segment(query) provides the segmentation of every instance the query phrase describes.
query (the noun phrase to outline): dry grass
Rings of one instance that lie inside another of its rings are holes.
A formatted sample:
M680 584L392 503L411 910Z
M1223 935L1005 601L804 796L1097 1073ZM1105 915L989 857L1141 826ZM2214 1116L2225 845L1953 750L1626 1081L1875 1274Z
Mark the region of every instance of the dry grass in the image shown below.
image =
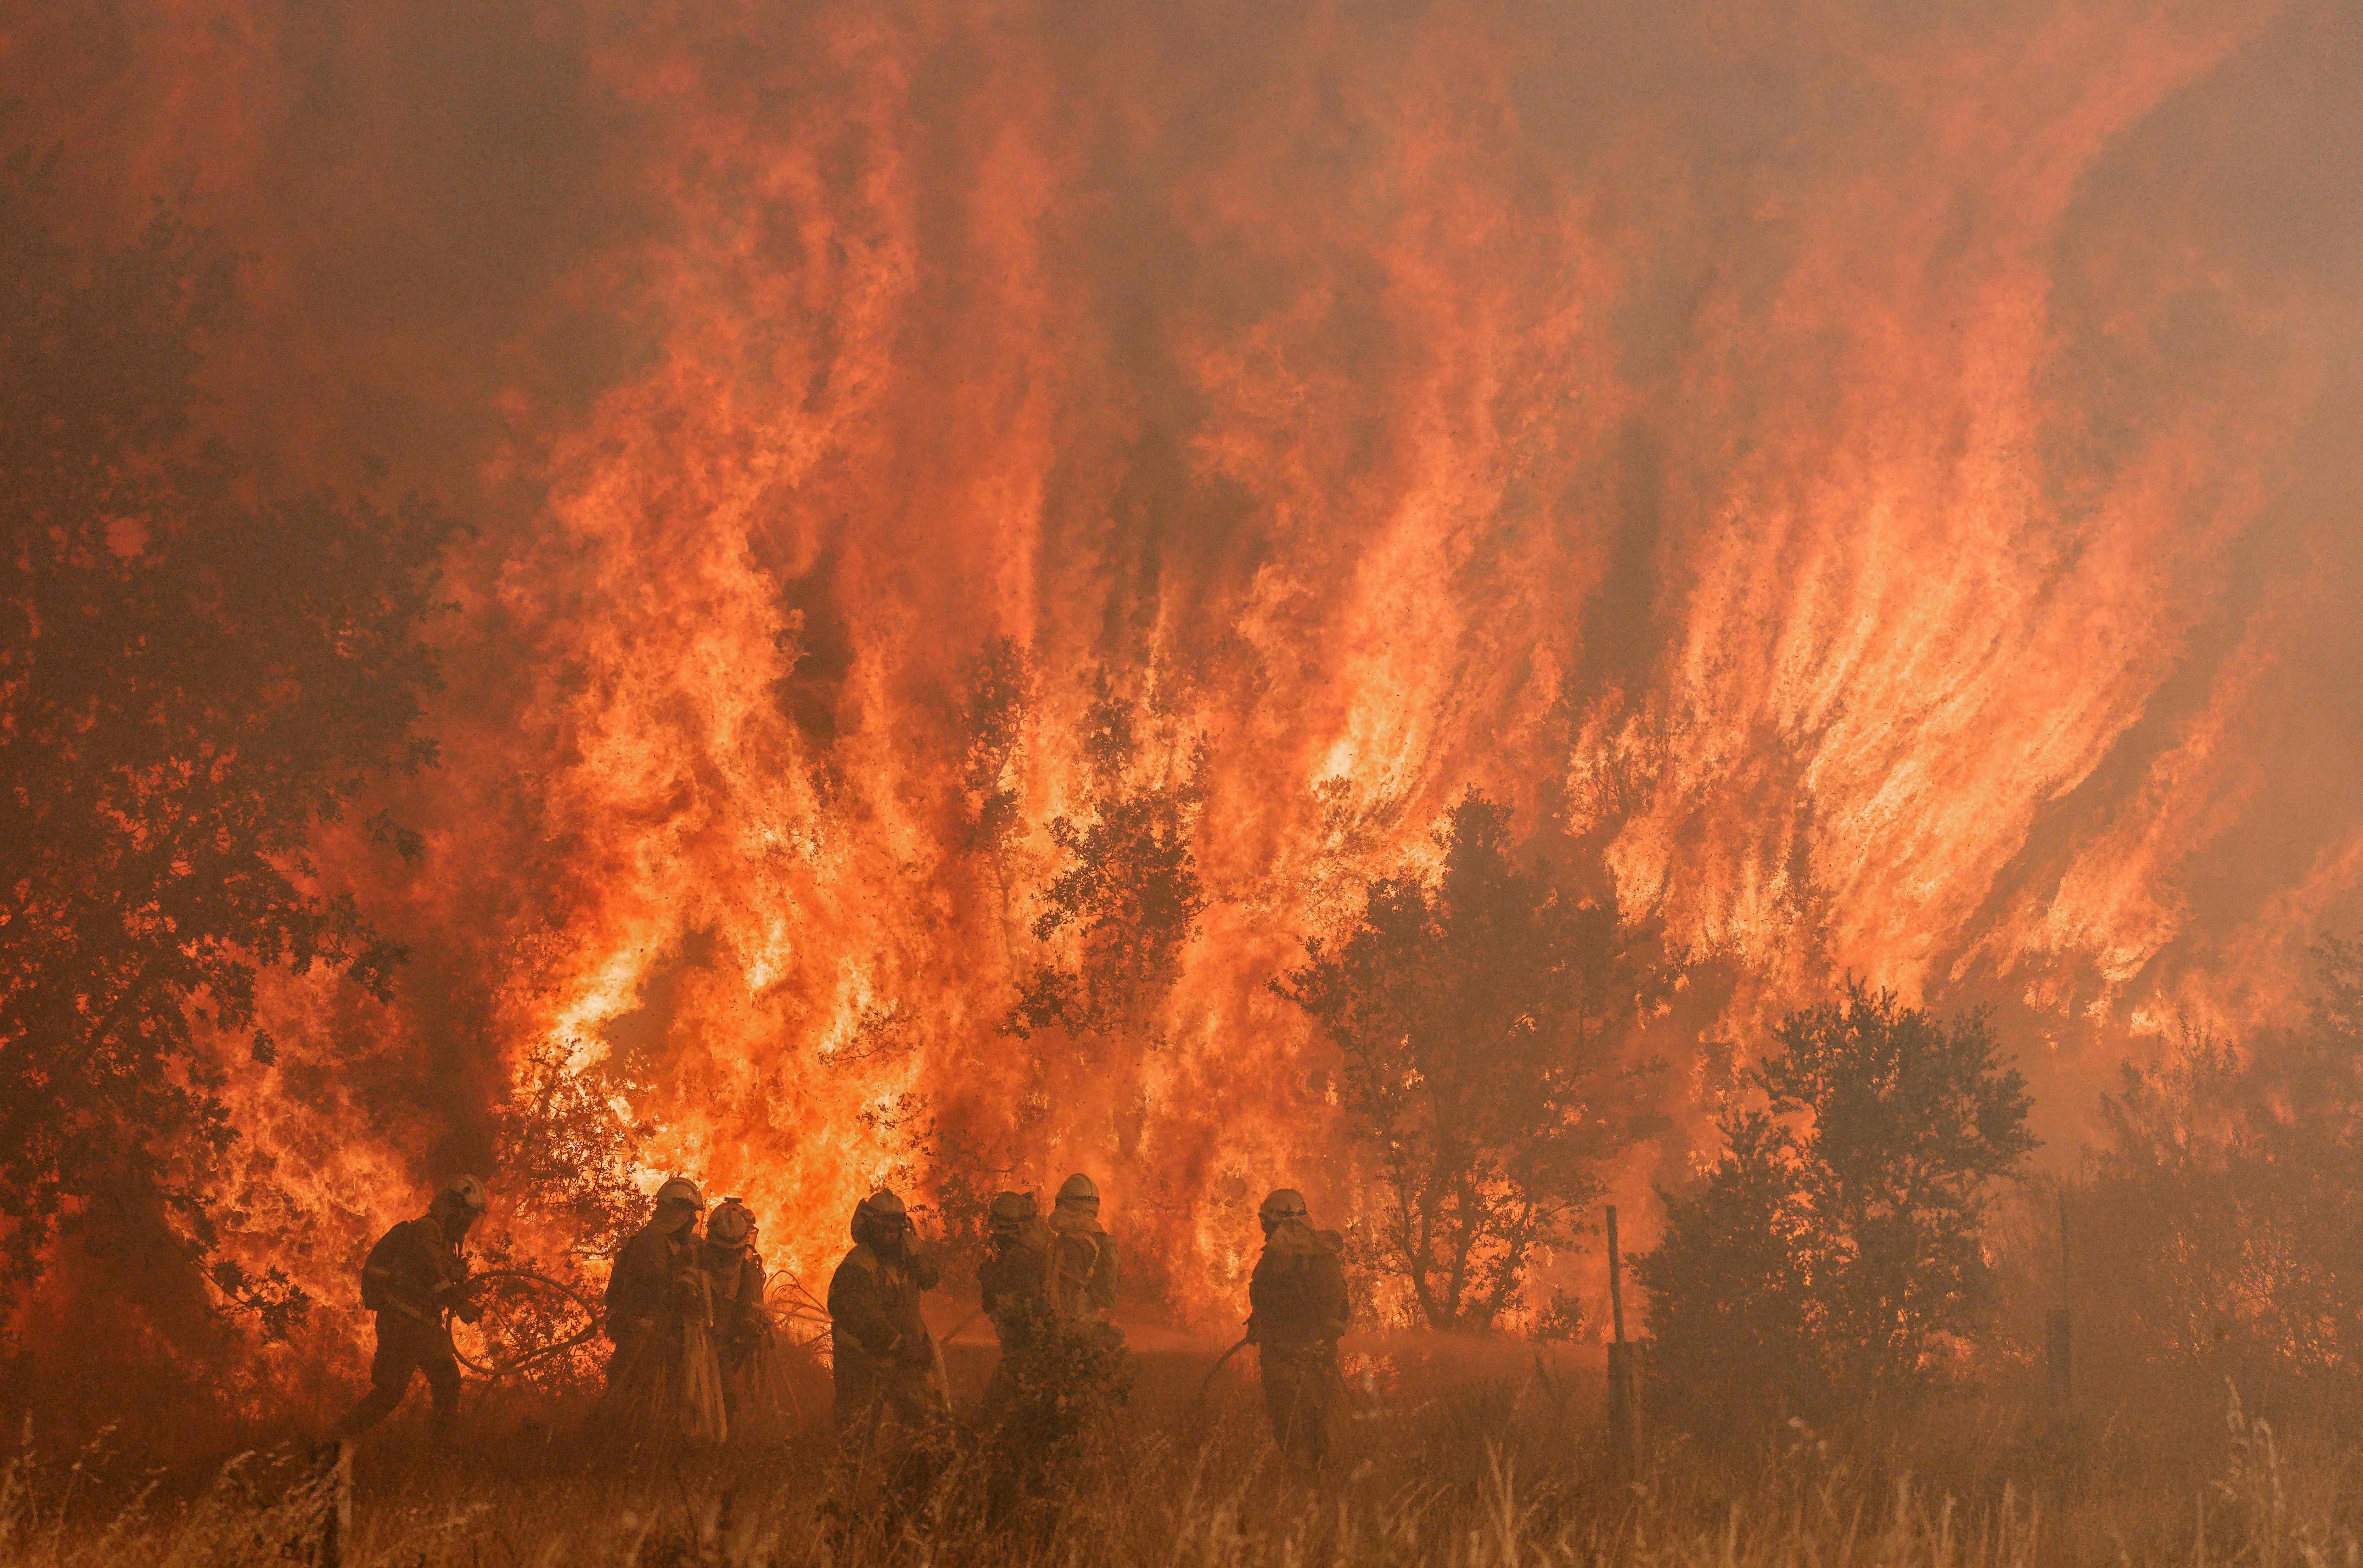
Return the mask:
M986 1528L976 1460L955 1452L941 1482L906 1514L883 1507L879 1474L847 1475L823 1433L716 1454L606 1459L526 1423L495 1434L489 1413L460 1450L437 1453L415 1427L393 1429L357 1462L355 1529L345 1561L356 1568L560 1564L1071 1564L1077 1568L1277 1568L1320 1564L1570 1565L1696 1568L1995 1568L2088 1562L2294 1565L2358 1562L2345 1501L2354 1496L2354 1455L2329 1442L2289 1443L2234 1407L2166 1446L2126 1416L2064 1433L2026 1422L1998 1406L1962 1405L1880 1441L1796 1433L1747 1463L1663 1444L1634 1485L1611 1483L1592 1402L1562 1367L1462 1381L1415 1378L1341 1420L1332 1475L1310 1487L1279 1474L1256 1418L1251 1381L1228 1385L1207 1409L1193 1407L1188 1368L1179 1361L1145 1375L1140 1391L1054 1502L1015 1528ZM294 1457L253 1452L193 1477L143 1474L101 1442L71 1462L17 1454L0 1483L0 1562L48 1568L302 1562L312 1520Z

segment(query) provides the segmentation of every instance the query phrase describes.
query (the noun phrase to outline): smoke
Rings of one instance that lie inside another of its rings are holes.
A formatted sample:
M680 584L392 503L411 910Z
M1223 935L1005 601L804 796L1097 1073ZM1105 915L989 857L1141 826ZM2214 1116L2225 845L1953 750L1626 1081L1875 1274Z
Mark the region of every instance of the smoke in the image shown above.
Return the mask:
M523 5L109 0L0 22L11 138L62 141L79 222L105 235L171 199L242 255L246 320L216 360L221 425L281 483L353 482L367 454L471 514L438 774L394 803L429 836L415 872L329 848L416 955L392 1013L291 983L278 999L289 1066L245 1069L255 1249L304 1246L324 1293L415 1181L490 1157L510 1069L552 1044L609 1086L648 1162L749 1196L782 1261L818 1267L860 1190L949 1166L1043 1181L1087 1166L1182 1309L1206 1314L1237 1280L1255 1198L1284 1178L1335 1212L1351 1203L1318 1048L1261 984L1472 781L1667 923L1717 978L1699 1022L1729 1042L1849 968L1944 1008L1992 1004L2038 1088L2042 1130L2072 1140L2108 1070L2189 1018L2234 1029L2288 1006L2308 940L2363 915L2357 414L2363 407L2363 16L2346 5L1611 6ZM1206 741L1195 858L1211 902L1177 981L1117 1040L1001 1033L1056 856L1044 824L1091 809L1082 731L1103 670L1152 736L1131 787L1159 788ZM1031 694L1001 768L1023 831L982 843L968 784L977 661L996 637L1024 649Z

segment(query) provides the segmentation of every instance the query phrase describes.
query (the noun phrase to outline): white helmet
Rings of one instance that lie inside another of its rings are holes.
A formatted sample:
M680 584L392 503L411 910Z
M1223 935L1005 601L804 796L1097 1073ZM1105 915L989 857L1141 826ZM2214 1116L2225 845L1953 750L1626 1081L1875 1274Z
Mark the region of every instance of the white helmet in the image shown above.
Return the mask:
M722 1246L734 1248L744 1245L749 1241L756 1227L753 1214L737 1197L729 1197L721 1201L708 1217L705 1225L705 1236L711 1241Z

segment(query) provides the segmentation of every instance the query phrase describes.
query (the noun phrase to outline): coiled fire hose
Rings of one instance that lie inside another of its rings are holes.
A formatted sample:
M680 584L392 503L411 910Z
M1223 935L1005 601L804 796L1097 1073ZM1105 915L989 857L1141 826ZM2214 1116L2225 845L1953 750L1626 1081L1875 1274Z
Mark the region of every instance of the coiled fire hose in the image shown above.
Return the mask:
M516 1268L500 1268L471 1274L466 1283L470 1291L492 1280L509 1279L550 1289L564 1297L586 1317L585 1326L574 1334L527 1351L505 1361L480 1362L462 1350L450 1333L449 1313L445 1314L444 1329L457 1360L466 1368L493 1382L508 1377L540 1361L561 1354L589 1342L604 1331L604 1312L572 1286L537 1272Z

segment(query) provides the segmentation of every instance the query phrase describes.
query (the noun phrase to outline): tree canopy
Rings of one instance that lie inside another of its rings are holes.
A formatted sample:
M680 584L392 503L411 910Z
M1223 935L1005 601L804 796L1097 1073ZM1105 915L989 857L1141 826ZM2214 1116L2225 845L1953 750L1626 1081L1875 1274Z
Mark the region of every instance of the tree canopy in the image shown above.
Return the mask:
M1769 1417L1825 1414L1838 1402L1911 1392L1941 1375L1945 1344L1969 1334L1990 1300L1994 1278L1979 1233L1997 1179L2014 1172L2036 1143L2024 1125L2030 1107L2022 1075L2001 1062L1999 1043L1981 1014L1947 1022L1850 979L1837 999L1789 1014L1775 1030L1774 1051L1747 1077L1761 1103L1735 1103L1720 1120L1725 1152L1692 1191L1666 1197L1667 1226L1659 1248L1636 1262L1636 1275L1649 1293L1653 1358L1671 1397L1701 1412L1752 1408Z
M2109 1283L2090 1294L2115 1340L2258 1390L2285 1379L2352 1399L2363 1357L2363 945L2333 938L2315 949L2316 984L2305 1021L2233 1042L2194 1030L2159 1064L2124 1066L2117 1091L2102 1101L2107 1138L2085 1179L2071 1194L2077 1275Z
M258 501L252 474L202 426L204 348L231 303L228 266L167 214L128 247L83 253L58 239L46 218L53 161L18 153L0 168L0 1304L22 1293L61 1231L200 1260L221 1292L281 1331L304 1306L299 1293L215 1257L205 1157L234 1140L216 1039L242 1038L250 1060L268 1066L273 1043L255 1028L258 970L327 966L383 997L400 955L347 895L323 887L306 851L320 825L346 816L378 778L431 766L436 751L416 729L438 665L423 632L439 611L438 564L455 526L432 505L314 493ZM381 813L366 824L380 842L415 855L416 839Z
M1573 1241L1578 1212L1600 1194L1599 1165L1632 1137L1635 1076L1618 1066L1620 1034L1661 981L1644 934L1624 921L1613 900L1587 902L1563 897L1544 869L1521 869L1512 856L1510 810L1471 789L1452 809L1435 835L1442 867L1433 878L1410 871L1371 884L1358 919L1339 941L1308 940L1305 962L1275 988L1309 1014L1341 1056L1341 1099L1349 1128L1373 1154L1385 1196L1375 1250L1378 1265L1406 1280L1422 1317L1439 1329L1481 1330L1524 1304L1523 1285L1538 1251Z
M1065 1028L1083 1036L1119 1035L1137 1043L1149 1026L1149 1014L1181 974L1182 957L1208 902L1193 846L1204 802L1204 741L1177 734L1169 715L1126 700L1103 673L1097 674L1080 741L1088 773L1082 816L1059 814L1047 826L1060 865L1040 891L1033 935L1054 949L1025 976L1004 1027L1020 1036L1045 1028Z

